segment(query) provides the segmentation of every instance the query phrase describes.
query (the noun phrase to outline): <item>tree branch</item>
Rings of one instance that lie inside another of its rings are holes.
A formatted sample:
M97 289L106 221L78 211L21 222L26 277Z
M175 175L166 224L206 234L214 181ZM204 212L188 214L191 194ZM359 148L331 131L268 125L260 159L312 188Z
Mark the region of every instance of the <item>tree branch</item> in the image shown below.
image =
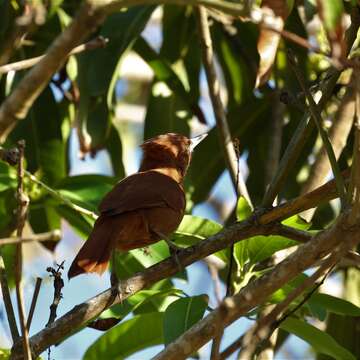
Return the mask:
M38 64L27 73L11 94L2 104L0 108L0 142L4 142L7 136L14 127L18 121L24 119L33 103L47 85L52 77L65 62L69 54L79 43L83 41L103 23L107 15L127 7L138 5L147 5L164 3L184 5L198 4L202 4L235 14L242 15L250 13L246 6L225 1L215 0L173 0L169 1L151 0L124 0L120 1L96 0L87 0L83 4L72 22L56 39L51 45L43 59L40 60Z
M57 38L50 47L45 57L33 68L27 73L7 99L2 104L0 108L0 139L2 143L9 133L15 126L17 121L24 119L33 103L49 82L51 78L59 68L63 65L72 49L74 48L97 28L105 18L103 14L95 11L94 6L86 2L80 9L70 26L63 31Z
M253 222L253 218L231 225L215 235L181 251L177 256L181 264L185 267L201 259L227 247L236 241L240 241L253 236L272 234L273 228L272 222L280 221L296 213L316 205L315 198L318 202L332 196L337 196L333 181L329 183L302 198L294 199L289 205L285 204L257 216ZM33 353L39 354L51 345L58 343L67 336L69 332L74 332L96 317L102 312L114 304L119 302L119 296L114 299L113 289L109 289L83 303L76 306L69 312L61 317L48 327L30 338L30 342ZM137 292L152 285L158 281L173 275L178 271L178 265L175 259L169 258L119 283L118 291L121 295L122 301ZM14 346L12 352L12 359L21 359L21 345L18 341ZM316 241L314 247L314 253L317 261L319 254ZM307 252L303 258L308 262ZM291 267L296 266L302 266L290 263ZM340 236L339 241L345 241ZM306 246L314 243L312 240ZM286 269L281 271L286 274ZM302 260L299 255L298 261ZM330 247L332 242L328 242ZM323 255L327 255L325 250Z
M284 154L280 162L279 168L270 185L262 201L262 206L266 208L272 205L274 200L278 194L298 158L305 143L315 127L315 124L309 120L309 115L305 114L302 120L298 126L293 137L288 145ZM341 73L341 72L331 67L324 78L328 79L322 87L322 95L317 105L320 112L333 94L333 90ZM346 37L347 49L351 49L356 38L360 23L360 13L358 7L354 5L351 16L351 24L346 33Z
M4 238L0 239L0 246L9 244L13 244L31 242L37 241L39 242L48 241L52 241L56 242L60 240L61 238L61 231L59 230L54 230L52 231L43 233L35 234L25 237L14 237Z
M29 177L29 179L43 188L52 196L74 210L91 218L95 221L97 219L98 215L92 211L91 211L80 206L75 204L64 196L59 192L53 189L40 180L34 175L28 171L26 169L25 171L25 175Z
M301 246L293 253L280 263L271 271L250 283L237 294L224 300L220 306L203 319L188 330L175 341L167 346L164 350L157 355L154 359L161 360L185 359L210 340L216 335L219 327L226 327L258 305L264 303L271 294L313 264L320 258L331 252L339 243L347 243L353 245L359 240L360 230L360 226L348 227L347 213L339 216L338 221L330 228L316 235L313 240Z
M23 355L26 360L31 360L32 358L29 342L28 333L28 329L26 325L26 321L24 301L23 295L22 280L23 259L22 248L22 243L20 242L16 244L15 265L15 277L16 295L22 336L23 350ZM25 193L23 188L24 168L24 155L25 141L21 139L18 143L19 158L17 170L18 185L17 188L17 199L18 203L17 216L17 232L16 230L17 237L21 238L27 215L29 200L28 196Z
M10 294L4 261L1 252L1 247L0 250L0 280L2 295L6 311L8 321L12 339L14 343L19 338L19 334L16 321L14 310Z
M346 144L346 142L352 127L355 107L355 70L349 83L346 87L346 91L341 101L329 132L329 136L335 153L336 158L338 158ZM322 146L316 157L315 163L311 166L309 175L301 190L302 193L306 193L321 185L331 169L324 146ZM310 210L301 215L308 221L311 221L314 211Z
M38 277L37 277L36 281L33 295L31 303L28 317L26 326L29 332L30 328L34 312L36 307L37 301L41 286L42 280L42 278Z
M296 298L300 296L306 289L314 284L323 274L328 273L328 269L330 269L340 260L344 253L349 248L344 246L332 253L330 257L323 262L317 271L308 278L307 278L296 288L290 292L284 300L275 306L272 311L263 317L257 320L256 325L252 327L250 332L247 332L242 344L242 348L238 357L239 360L243 360L252 359L256 351L260 344L270 337L272 333L288 315L280 318L280 317Z
M252 203L242 175L238 170L238 159L232 139L226 116L225 110L220 97L220 84L216 72L214 62L214 56L212 43L208 20L207 10L200 5L196 10L202 56L202 60L204 65L208 86L210 96L220 138L220 142L222 146L225 159L235 190L238 196L242 195L247 201L252 208Z
M35 65L47 55L41 55L36 57L4 65L0 66L0 74L4 74L13 71L17 71L26 69L31 67ZM68 55L68 57L85 51L105 47L108 42L108 39L106 39L101 36L97 36L97 37L91 40L72 49Z

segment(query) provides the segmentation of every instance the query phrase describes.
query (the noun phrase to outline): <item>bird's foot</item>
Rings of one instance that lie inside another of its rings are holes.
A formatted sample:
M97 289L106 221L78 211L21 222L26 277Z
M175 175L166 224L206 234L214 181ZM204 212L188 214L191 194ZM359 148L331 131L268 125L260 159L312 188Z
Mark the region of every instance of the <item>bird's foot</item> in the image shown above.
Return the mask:
M173 257L178 265L179 271L183 271L183 267L178 256L179 253L181 252L182 248L178 246L168 239L164 239L166 242L168 246L171 257Z
M164 234L156 230L152 229L152 232L161 239L162 239L167 243L171 257L172 257L175 259L179 269L179 271L182 271L183 270L183 266L182 266L178 256L178 254L182 249L183 248L179 247L173 242Z
M111 293L114 298L114 299L118 298L120 303L122 303L122 293L120 289L119 290L120 281L117 276L115 272L116 271L111 271L110 279L111 289Z
M142 250L144 254L144 255L149 256L151 256L151 252L149 247L147 246L142 249Z

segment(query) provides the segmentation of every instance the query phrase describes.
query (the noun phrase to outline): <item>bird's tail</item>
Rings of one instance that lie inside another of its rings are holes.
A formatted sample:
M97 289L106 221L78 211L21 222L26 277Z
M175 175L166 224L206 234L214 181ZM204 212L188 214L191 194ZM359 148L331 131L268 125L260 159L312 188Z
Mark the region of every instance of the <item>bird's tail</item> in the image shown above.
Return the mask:
M115 241L113 231L113 226L109 226L107 222L107 218L100 216L96 222L93 230L89 237L82 247L72 263L68 272L68 278L71 279L71 278L84 273L94 273L103 274L107 268L114 248Z

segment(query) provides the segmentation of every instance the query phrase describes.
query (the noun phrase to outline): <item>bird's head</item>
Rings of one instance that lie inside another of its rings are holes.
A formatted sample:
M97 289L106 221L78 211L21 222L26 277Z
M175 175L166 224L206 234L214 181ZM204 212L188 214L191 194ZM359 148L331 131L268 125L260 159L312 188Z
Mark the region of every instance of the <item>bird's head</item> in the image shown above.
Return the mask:
M207 135L206 133L190 139L183 135L172 133L166 133L168 134L159 135L153 138L146 140L141 146L143 150L143 157L139 171L144 171L154 169L165 169L164 171L172 172L174 174L173 178L179 182L183 180L191 160L191 154L196 145L198 145Z

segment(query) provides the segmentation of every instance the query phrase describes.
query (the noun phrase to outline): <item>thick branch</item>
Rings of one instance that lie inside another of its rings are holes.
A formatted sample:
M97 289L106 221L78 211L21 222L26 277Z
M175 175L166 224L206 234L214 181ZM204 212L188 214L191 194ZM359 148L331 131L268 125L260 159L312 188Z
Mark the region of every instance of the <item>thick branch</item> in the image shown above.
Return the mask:
M212 312L202 320L193 326L175 341L169 345L153 359L160 360L185 359L215 336L216 336L219 326L228 326L238 318L244 315L259 304L264 303L271 294L313 264L320 258L332 251L332 249L340 243L357 241L360 234L360 226L348 228L346 215L341 215L335 225L315 236L313 240L301 246L292 254L276 266L273 270L251 283L234 296L224 300L220 307Z
M227 247L236 241L240 241L253 236L270 234L274 231L269 223L275 221L279 221L305 209L316 206L315 198L319 203L321 193L323 198L328 198L330 192L334 198L336 193L334 184L332 182L313 192L315 195L313 199L312 194L307 194L306 200L299 198L291 202L289 206L285 204L258 216L255 222L250 219L233 225L223 230L217 234L195 245L181 251L177 256L182 265L185 267L201 259ZM81 304L76 306L69 312L61 317L48 327L30 338L31 349L37 354L39 354L51 345L59 342L71 332L75 331L97 316L103 311L115 303L119 302L119 296L114 300L112 288ZM124 300L135 293L143 289L152 285L158 281L173 275L178 271L178 265L175 259L167 259L153 266L140 273L134 275L126 280L120 282L119 287L121 294L121 299ZM12 358L17 359L21 358L21 344L16 343L13 349Z
M52 77L65 62L70 52L90 35L106 18L106 16L123 8L138 5L146 5L162 3L177 4L181 5L202 4L240 15L248 13L247 8L242 5L224 1L216 0L200 0L196 1L180 0L163 1L157 0L133 0L113 1L89 0L84 2L79 11L70 25L64 32L59 35L50 47L45 57L33 68L28 72L8 98L5 100L0 108L0 142L4 142L8 134L15 126L17 121L24 119L33 103L47 85Z
M346 248L342 247L336 251L332 253L330 257L321 265L317 271L308 278L307 278L296 288L289 293L285 299L274 307L270 313L257 320L256 325L245 335L243 342L243 346L239 354L238 359L243 360L251 359L259 346L263 342L270 337L272 332L276 329L284 319L290 315L280 316L288 309L292 302L302 294L306 289L315 284L315 283L323 274L327 274L329 269L332 269L335 264L340 260L343 254L348 248L348 243ZM294 310L290 311L294 313Z
M4 74L13 71L17 71L26 69L31 67L37 64L41 60L45 57L45 55L41 55L36 57L16 62L0 66L0 74ZM98 36L98 37L76 47L68 54L68 56L73 55L89 50L105 47L108 41L109 40L102 37L103 36Z
M100 23L105 19L101 13L94 11L93 5L85 4L81 8L71 25L62 33L58 37L53 43L49 49L45 57L33 68L26 74L19 84L7 99L3 103L0 108L0 136L1 142L3 142L18 120L24 119L33 103L49 82L51 78L55 73L64 63L72 49L76 46L95 30Z

